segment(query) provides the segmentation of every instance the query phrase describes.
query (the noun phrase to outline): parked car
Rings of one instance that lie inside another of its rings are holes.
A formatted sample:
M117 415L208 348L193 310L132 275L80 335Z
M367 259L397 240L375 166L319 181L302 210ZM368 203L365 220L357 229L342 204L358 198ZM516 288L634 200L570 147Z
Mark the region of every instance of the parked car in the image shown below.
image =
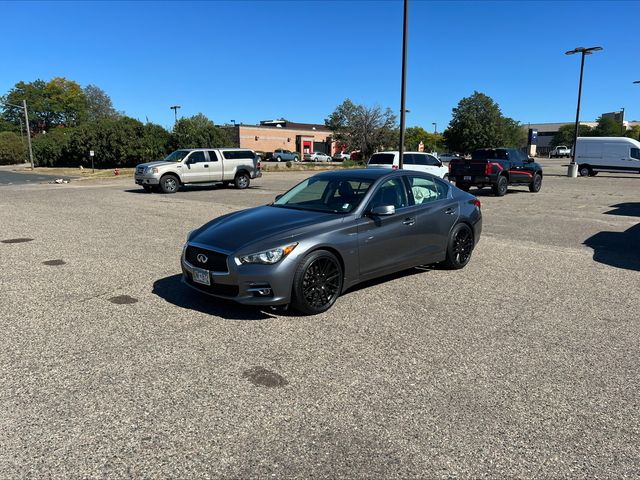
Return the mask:
M631 138L623 137L579 137L577 140L576 155L576 162L578 165L578 171L581 176L595 176L599 171L612 172L617 172L640 173L640 142Z
M243 189L248 187L251 180L261 176L260 163L256 155L252 150L233 148L220 148L216 149L183 149L175 151L161 161L145 163L137 165L135 171L135 183L142 186L145 191L159 190L164 193L175 193L182 185L221 182L225 184L234 184L236 188Z
M443 165L441 161L431 154L420 152L405 152L403 155L403 168L407 170L421 171L432 174L443 179L448 180L448 168ZM389 151L387 152L379 152L372 155L369 160L366 168L388 168L395 169L399 168L399 151Z
M333 159L332 158L331 156L322 152L315 152L308 154L304 154L304 160L306 161L321 162L329 162Z
M296 162L299 161L299 155L297 152L293 152L289 150L281 149L276 149L273 153L272 158L279 162L284 161L292 161Z
M488 148L474 151L470 159L453 159L449 164L449 179L455 182L458 188L468 191L472 185L481 188L487 186L491 186L494 194L501 197L507 193L509 185L526 185L532 193L539 192L542 186L543 172L540 165L517 149L501 148Z
M230 213L213 220L189 234L182 251L181 262L184 282L201 292L251 305L288 305L305 314L318 314L330 308L341 293L360 282L423 264L441 263L449 269L460 269L467 265L480 238L482 227L481 204L475 197L432 175L410 170L355 169L327 171L306 179L268 205Z
M438 159L442 162L450 162L452 159L457 158L461 158L462 156L458 154L454 153L450 153L446 152L448 153L443 153L438 155Z
M571 157L571 149L565 146L557 146L551 150L549 154L549 158L554 158Z
M339 161L350 160L351 156L351 152L336 152L332 157L334 161Z

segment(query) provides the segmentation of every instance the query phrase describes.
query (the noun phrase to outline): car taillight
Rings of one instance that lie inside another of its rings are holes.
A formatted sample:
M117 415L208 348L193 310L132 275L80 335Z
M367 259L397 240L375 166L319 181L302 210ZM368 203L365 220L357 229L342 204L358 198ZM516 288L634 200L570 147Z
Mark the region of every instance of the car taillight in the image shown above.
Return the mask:
M481 203L479 199L475 198L471 200L470 199L469 203L474 205L480 209L481 207Z
M392 165L392 169L395 170L399 169L399 166L397 165Z
M257 163L257 170L260 170L261 168L261 163L259 160Z
M487 163L485 167L485 175L491 175L492 173L492 165L491 163Z

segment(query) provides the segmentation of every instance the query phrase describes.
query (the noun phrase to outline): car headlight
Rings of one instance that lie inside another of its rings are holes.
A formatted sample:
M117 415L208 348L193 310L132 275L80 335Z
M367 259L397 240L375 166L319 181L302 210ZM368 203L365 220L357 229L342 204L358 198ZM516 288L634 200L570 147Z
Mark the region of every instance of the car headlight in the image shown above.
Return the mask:
M159 172L158 168L156 167L147 167L145 173L150 174L155 174Z
M294 250L298 243L294 243L289 245L247 255L240 256L239 259L242 264L275 264L284 258Z

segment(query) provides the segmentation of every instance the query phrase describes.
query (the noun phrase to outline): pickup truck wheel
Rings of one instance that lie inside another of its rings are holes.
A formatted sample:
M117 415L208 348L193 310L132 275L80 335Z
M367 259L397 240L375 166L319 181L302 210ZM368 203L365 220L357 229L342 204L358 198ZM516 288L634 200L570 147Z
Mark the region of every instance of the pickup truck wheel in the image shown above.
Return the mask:
M467 224L461 223L454 227L450 234L447 247L447 254L443 265L447 268L455 270L465 267L470 260L474 245L473 232Z
M492 188L494 195L499 196L503 196L507 193L508 189L508 180L505 175L498 177L498 181L497 184L492 187Z
M250 180L249 176L245 173L240 173L238 174L237 174L234 180L234 184L237 189L245 189L249 186L250 182Z
M539 173L535 173L532 181L529 187L530 192L536 193L540 191L542 184L542 177Z
M313 315L321 313L327 310L334 304L341 292L343 283L343 272L339 261L332 253L324 250L316 250L307 255L300 263L295 273L292 288L292 307L304 314Z
M580 176L585 176L583 177L590 176L591 176L592 172L591 168L587 165L580 165L579 168L579 172Z
M160 179L160 188L163 193L174 193L178 191L180 184L178 178L173 175L166 175Z

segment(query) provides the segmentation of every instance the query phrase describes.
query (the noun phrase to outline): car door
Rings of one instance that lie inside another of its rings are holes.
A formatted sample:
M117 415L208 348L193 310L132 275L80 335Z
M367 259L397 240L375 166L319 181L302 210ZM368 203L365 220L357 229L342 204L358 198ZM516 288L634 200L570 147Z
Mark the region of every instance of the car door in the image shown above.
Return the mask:
M209 159L209 169L210 181L222 181L224 172L224 161L218 154L215 150L209 150L207 152Z
M529 176L524 170L524 164L523 159L519 151L514 149L510 149L506 151L507 158L510 164L509 174L511 183L526 183L530 181Z
M412 241L415 247L415 255L420 264L443 260L445 256L449 234L460 214L458 202L450 194L451 186L448 182L428 176L408 174L407 179L409 190L409 200L412 205L415 222L414 237Z
M383 182L376 190L365 208L365 215L358 220L358 242L360 270L360 278L371 278L389 272L400 269L412 255L411 249L412 231L415 224L415 219L408 208L409 204L405 183L400 175ZM368 214L375 206L392 205L396 208L395 214L386 216L375 216Z
M211 181L210 170L210 163L204 151L199 150L191 152L185 161L182 171L182 179L183 183L199 183Z

